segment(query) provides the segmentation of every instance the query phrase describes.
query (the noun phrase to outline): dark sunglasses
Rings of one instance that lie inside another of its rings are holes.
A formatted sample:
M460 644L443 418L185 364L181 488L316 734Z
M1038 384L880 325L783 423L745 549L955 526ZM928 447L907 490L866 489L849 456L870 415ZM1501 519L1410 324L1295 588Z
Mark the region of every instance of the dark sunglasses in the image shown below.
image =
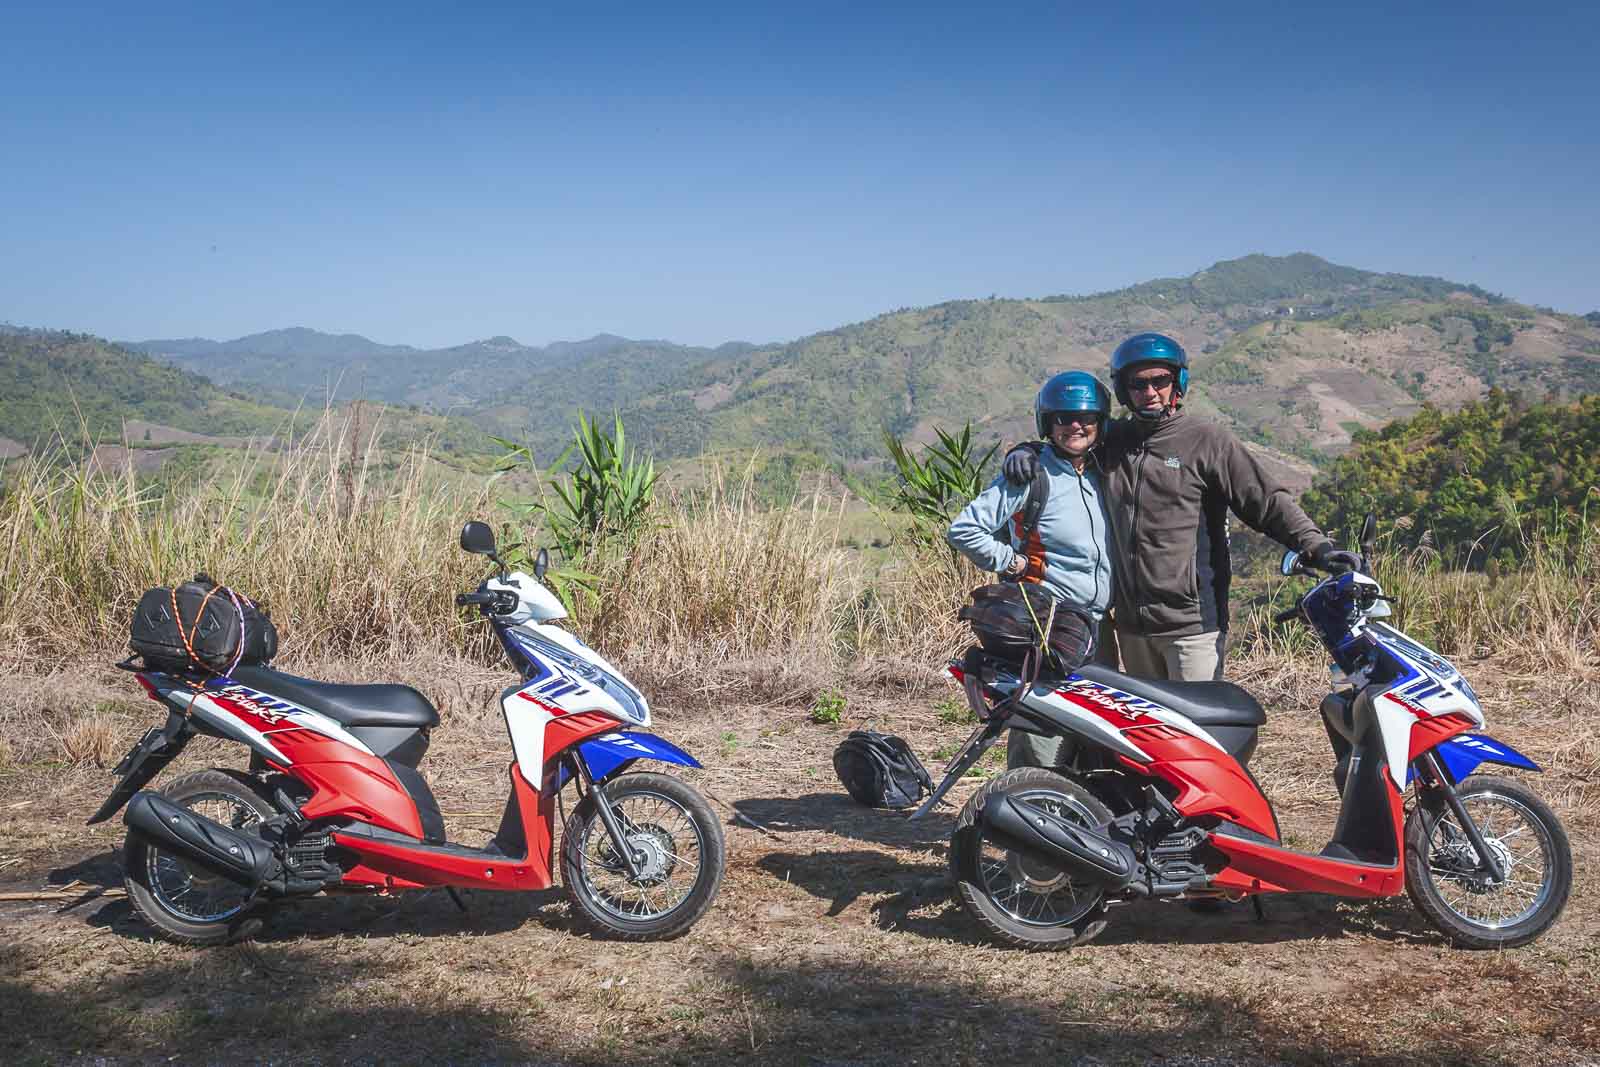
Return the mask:
M1171 386L1176 378L1170 374L1159 374L1140 378L1136 377L1129 379L1128 386L1130 392L1140 392L1147 389L1157 391L1163 390Z
M1048 424L1052 427L1076 423L1085 426L1097 426L1101 420L1099 414L1094 412L1052 412L1048 417Z

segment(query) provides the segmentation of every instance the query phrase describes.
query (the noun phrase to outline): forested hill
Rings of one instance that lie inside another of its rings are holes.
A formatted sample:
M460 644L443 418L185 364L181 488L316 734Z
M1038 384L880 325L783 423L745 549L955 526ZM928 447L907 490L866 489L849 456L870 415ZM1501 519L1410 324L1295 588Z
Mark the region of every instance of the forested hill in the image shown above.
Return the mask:
M1306 508L1342 532L1357 528L1365 511L1374 510L1390 529L1396 519L1407 519L1399 546L1434 545L1449 554L1471 555L1471 563L1517 556L1536 530L1562 538L1599 519L1600 515L1600 396L1588 396L1570 403L1528 403L1515 395L1496 390L1450 414L1428 405L1409 419L1395 421L1379 431L1358 433L1354 449L1337 459L1304 498Z
M809 448L850 461L878 455L882 429L927 440L933 426L955 427L972 418L984 436L1014 439L1029 433L1032 397L1042 379L1063 369L1086 369L1105 377L1110 350L1134 331L1159 330L1176 336L1191 353L1194 369L1190 408L1234 426L1244 436L1283 454L1320 463L1349 444L1352 432L1416 412L1424 401L1450 407L1480 396L1491 385L1515 386L1534 392L1574 393L1600 384L1600 327L1588 320L1511 303L1473 286L1432 278L1367 272L1305 256L1251 256L1218 264L1187 278L1164 279L1094 296L958 301L920 309L904 309L855 325L697 366L624 412L665 455L690 454L701 448Z
M214 435L270 434L280 428L288 412L229 394L206 379L85 334L11 328L0 331L0 436L28 445L59 432L71 441L80 438L85 427L92 438L117 438L126 420L143 420L191 433Z
M231 387L282 403L323 402L331 395L341 400L360 398L440 412L469 413L483 417L503 432L514 433L549 422L564 436L577 408L603 412L629 403L657 383L705 360L747 352L752 346L734 343L713 349L603 334L581 341L530 347L503 335L437 350L380 344L356 334L331 335L296 326L223 342L195 339L130 342L128 346Z
M1600 323L1508 301L1465 282L1361 270L1298 254L1230 259L1186 277L1161 279L1089 296L965 300L897 311L783 344L710 349L602 335L580 342L531 347L504 336L437 351L376 343L362 337L291 328L227 342L191 341L142 342L140 347L258 398L321 404L336 383L340 398L365 398L468 418L483 431L526 440L547 461L567 445L577 410L622 412L632 436L664 460L728 450L818 456L850 464L882 462L882 431L926 441L935 426L957 428L971 419L985 442L1029 435L1032 398L1042 380L1063 369L1088 369L1104 377L1110 350L1134 331L1162 330L1181 340L1194 358L1190 409L1224 423L1306 472L1348 447L1353 434L1417 412L1425 402L1450 410L1500 385L1536 396L1567 396L1600 388Z
M230 392L201 376L93 336L70 332L0 327L0 460L59 439L73 449L89 443L113 444L126 436L135 448L179 444L239 446L252 439L263 441L289 431L305 433L326 410L320 401L298 410ZM390 442L426 441L436 457L468 461L495 448L482 429L466 420L397 409L365 417L367 430L379 429Z

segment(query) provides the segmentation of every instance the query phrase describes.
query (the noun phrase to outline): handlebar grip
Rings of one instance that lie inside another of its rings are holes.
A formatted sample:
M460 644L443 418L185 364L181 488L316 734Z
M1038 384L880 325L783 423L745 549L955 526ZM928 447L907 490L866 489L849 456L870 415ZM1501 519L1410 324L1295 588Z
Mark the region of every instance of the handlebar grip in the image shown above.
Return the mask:
M1300 616L1300 610L1298 605L1295 607L1276 614L1273 618L1273 622L1280 624L1293 621Z
M459 607L471 605L488 605L493 603L496 594L490 592L458 593L455 598L455 604Z

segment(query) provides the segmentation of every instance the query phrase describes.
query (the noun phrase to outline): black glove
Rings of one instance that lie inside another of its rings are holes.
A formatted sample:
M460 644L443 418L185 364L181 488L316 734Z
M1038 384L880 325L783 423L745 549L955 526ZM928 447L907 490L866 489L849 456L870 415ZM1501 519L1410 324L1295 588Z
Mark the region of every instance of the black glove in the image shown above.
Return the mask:
M1326 541L1312 549L1308 556L1312 564L1320 569L1333 573L1340 573L1359 570L1361 563L1361 555L1345 550L1337 549L1332 541Z
M1014 486L1024 486L1032 483L1037 470L1040 444L1031 442L1018 445L1008 452L1002 462L1002 472L1007 481Z

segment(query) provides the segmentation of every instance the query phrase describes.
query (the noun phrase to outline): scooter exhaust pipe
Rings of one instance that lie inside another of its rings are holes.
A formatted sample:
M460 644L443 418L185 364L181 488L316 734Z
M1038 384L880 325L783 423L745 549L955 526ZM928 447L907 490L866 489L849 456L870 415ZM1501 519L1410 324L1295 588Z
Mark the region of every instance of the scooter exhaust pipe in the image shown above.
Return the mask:
M1123 889L1132 884L1138 875L1140 865L1131 849L1100 834L1001 793L988 799L981 813L985 836L1008 848L1024 852L1084 880L1096 882L1111 890Z
M142 790L134 796L125 810L123 823L144 836L160 849L176 854L249 889L255 889L275 873L279 865L270 846L259 837L234 830L171 802L157 792Z

